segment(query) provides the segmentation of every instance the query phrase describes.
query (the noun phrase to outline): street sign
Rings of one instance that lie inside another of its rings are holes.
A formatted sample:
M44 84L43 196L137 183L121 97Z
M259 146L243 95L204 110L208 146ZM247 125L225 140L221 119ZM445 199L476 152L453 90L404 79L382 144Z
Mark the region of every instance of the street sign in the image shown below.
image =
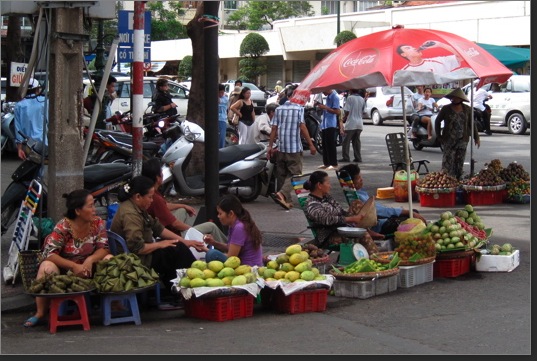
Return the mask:
M118 63L130 63L134 62L133 57L134 57L133 52L133 48L131 47L124 47L122 48L118 48L117 53L118 51L117 58L118 59L116 59ZM151 61L150 51L151 47L146 47L148 48L144 48L144 63L150 63Z
M118 13L118 35L119 41L118 46L123 47L134 46L134 11L120 10ZM151 47L151 41L150 37L151 31L151 11L144 11L144 47Z
M15 87L20 87L21 84L26 71L28 71L28 64L24 63L12 62L11 65L11 69L10 86ZM33 76L33 71L32 74Z

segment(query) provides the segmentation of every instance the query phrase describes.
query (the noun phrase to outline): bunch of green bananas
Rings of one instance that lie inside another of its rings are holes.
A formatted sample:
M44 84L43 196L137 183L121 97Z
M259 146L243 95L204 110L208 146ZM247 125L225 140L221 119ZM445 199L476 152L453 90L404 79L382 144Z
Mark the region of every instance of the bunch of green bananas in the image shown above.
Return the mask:
M98 263L96 268L96 272L94 276L94 281L97 286L99 292L124 292L153 285L159 280L159 276L153 269L149 269L143 265L141 261L137 255L133 253L126 254L122 253L108 260L103 260Z

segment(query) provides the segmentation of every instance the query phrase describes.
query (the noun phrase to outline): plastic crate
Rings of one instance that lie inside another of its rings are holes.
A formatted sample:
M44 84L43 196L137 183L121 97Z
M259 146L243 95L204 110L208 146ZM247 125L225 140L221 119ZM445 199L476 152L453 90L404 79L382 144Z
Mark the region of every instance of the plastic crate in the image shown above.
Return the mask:
M492 205L496 204L503 203L507 195L506 190L499 190L495 191L466 191L466 203L473 206L488 205Z
M396 291L398 284L398 274L366 281L360 281L334 280L333 287L335 297L341 297L365 299L386 293Z
M226 321L253 316L253 311L254 297L248 293L247 295L243 295L216 297L205 298L203 297L198 298L194 297L188 300L185 300L185 313L187 317L197 318L212 321Z
M455 206L456 202L456 193L454 190L453 192L443 193L419 193L420 203L421 207L451 207Z
M414 266L399 266L398 283L398 287L403 288L407 288L411 287L428 282L431 282L433 279L433 264L435 261L432 262Z
M325 289L303 290L292 293L286 296L280 288L274 290L265 288L261 294L262 296L262 304L269 306L274 310L281 313L287 313L291 314L311 312L322 312L326 310L327 299L329 290Z
M436 259L433 266L434 270L433 275L434 278L450 278L457 277L464 274L469 273L472 258L472 254L464 257L448 259Z

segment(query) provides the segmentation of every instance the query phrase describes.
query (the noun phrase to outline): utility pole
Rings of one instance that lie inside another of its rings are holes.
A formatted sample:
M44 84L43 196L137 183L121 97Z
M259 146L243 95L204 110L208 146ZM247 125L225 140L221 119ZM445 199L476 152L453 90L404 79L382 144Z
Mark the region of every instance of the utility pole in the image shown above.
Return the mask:
M135 1L134 8L134 17L133 30L134 30L132 74L132 99L131 103L133 112L133 125L132 129L133 141L133 176L141 175L143 150L142 146L143 134L143 84L144 44L144 19L145 1Z
M83 150L81 145L82 137L78 124L79 117L82 112L82 95L83 43L87 38L83 30L83 7L63 7L64 4L51 2L41 4L50 14L50 32L48 32L50 47L50 63L48 67L50 79L49 89L56 90L50 93L49 126L48 175L47 186L48 216L58 222L66 208L62 195L79 188L83 188Z
M104 23L102 19L98 19L98 24L97 39L96 50L95 67L98 73L102 73L105 64L104 57Z
M336 35L340 33L340 1L336 1L337 11L337 31Z

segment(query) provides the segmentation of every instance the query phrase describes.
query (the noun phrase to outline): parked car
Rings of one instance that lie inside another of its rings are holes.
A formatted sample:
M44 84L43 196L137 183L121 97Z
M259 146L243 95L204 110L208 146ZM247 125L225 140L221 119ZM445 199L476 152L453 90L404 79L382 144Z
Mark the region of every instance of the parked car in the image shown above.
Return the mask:
M251 91L251 100L253 101L255 109L255 114L258 115L264 112L267 101L267 93L259 89L255 84L243 82L243 87L248 87ZM225 87L225 92L227 96L233 91L234 87L234 81L232 82L222 83Z
M131 77L118 76L117 78L116 92L118 96L111 105L112 113L118 111L122 113L132 110L130 102L131 100ZM173 102L177 104L177 110L179 115L186 115L188 106L188 102L189 90L185 87L174 81L168 81L169 90L173 98ZM143 109L146 110L154 92L156 91L156 83L159 77L144 77L143 92ZM84 96L87 96L89 88L89 79L83 80L84 86Z
M517 135L524 134L530 125L531 119L531 92L530 75L513 75L504 84L492 83L486 84L482 87L491 93L492 97L487 102L491 109L491 119L490 124L494 126L506 126L511 133ZM462 88L469 97L469 84Z
M367 88L366 90L369 94L364 111L364 119L371 119L374 125L381 125L386 120L403 120L403 113L401 93L401 87L397 86L392 87L386 86L381 87L375 87ZM406 118L410 123L410 117L415 111L412 100L413 92L407 87L403 87L405 96Z

